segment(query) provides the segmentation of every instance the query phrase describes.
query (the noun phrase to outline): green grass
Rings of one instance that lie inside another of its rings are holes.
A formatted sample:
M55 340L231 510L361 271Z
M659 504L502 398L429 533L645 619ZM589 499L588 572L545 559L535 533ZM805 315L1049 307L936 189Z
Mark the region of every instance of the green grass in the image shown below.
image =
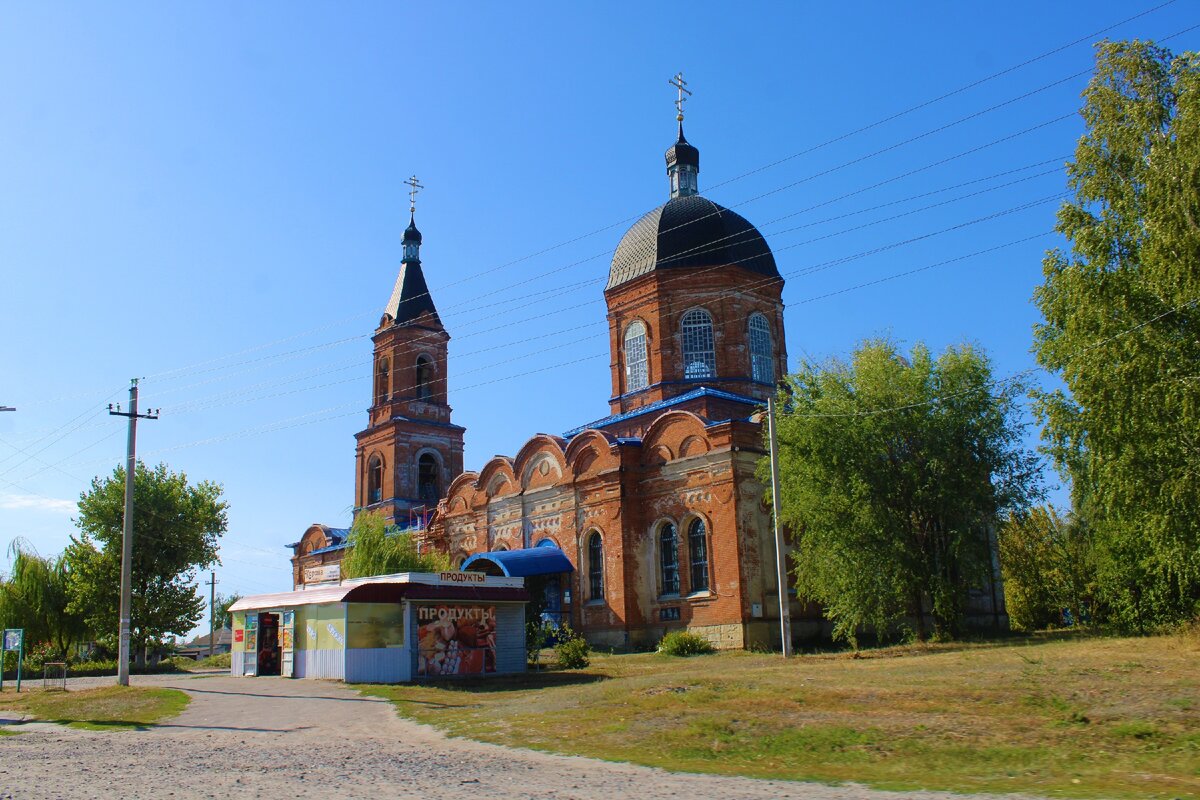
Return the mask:
M453 684L361 687L363 691L391 699L402 714L459 736L510 745L631 762L677 770L830 782L858 782L889 789L937 789L967 792L1024 792L1055 797L1200 798L1200 640L1195 635L1132 639L1049 637L977 644L906 647L864 652L802 656L785 663L779 656L729 652L694 660L651 654L594 657L590 669L544 673Z
M89 730L119 730L142 729L181 713L191 700L186 694L178 690L161 688L108 686L76 691L44 691L40 689L18 693L6 687L0 698L0 711L17 711L32 715L42 721L49 721Z

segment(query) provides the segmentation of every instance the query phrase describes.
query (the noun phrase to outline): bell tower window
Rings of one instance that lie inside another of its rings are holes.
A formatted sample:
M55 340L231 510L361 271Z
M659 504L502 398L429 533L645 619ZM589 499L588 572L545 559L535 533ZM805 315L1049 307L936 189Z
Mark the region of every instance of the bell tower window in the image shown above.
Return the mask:
M647 344L646 327L641 321L632 323L627 329L624 338L626 378L626 391L631 392L645 388L649 382L648 377Z
M433 381L433 362L429 357L424 355L419 357L416 363L416 376L415 385L417 398L423 400L428 400L432 397L433 391L432 387Z
M382 488L383 470L382 459L377 455L370 457L368 464L367 477L367 504L377 503L382 501Z
M688 380L711 378L716 376L715 352L712 317L705 309L692 309L684 315L681 324L683 351L684 378Z
M390 392L389 377L389 363L387 358L383 358L378 361L376 384L376 393L375 391L376 404L380 404L388 401Z
M757 382L764 383L770 383L774 382L773 348L769 324L765 316L760 313L756 313L750 316L749 325L749 341L751 357L752 379Z
M418 458L418 497L425 503L437 503L441 496L438 477L439 469L438 462L432 454L427 453Z

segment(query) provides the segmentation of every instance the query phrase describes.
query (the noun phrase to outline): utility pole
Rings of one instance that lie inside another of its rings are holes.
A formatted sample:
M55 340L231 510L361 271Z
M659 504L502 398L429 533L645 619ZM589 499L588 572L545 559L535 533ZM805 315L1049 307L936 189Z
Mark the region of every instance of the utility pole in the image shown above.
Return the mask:
M215 571L210 572L210 581L206 582L210 589L210 631L209 654L211 658L214 654L214 639L215 617L215 587L218 582L215 576Z
M782 647L782 655L786 658L792 656L792 648L786 560L781 524L781 507L775 397L773 393L768 399L768 423L769 431L774 530L776 553Z
M134 377L131 381L129 412L122 412L119 405L107 407L111 415L128 417L128 430L125 487L125 502L123 526L118 667L118 685L129 686L130 633L131 611L131 575L133 546L134 482L136 467L136 427L138 419L158 419L159 409L151 409L145 414L138 414L138 379Z

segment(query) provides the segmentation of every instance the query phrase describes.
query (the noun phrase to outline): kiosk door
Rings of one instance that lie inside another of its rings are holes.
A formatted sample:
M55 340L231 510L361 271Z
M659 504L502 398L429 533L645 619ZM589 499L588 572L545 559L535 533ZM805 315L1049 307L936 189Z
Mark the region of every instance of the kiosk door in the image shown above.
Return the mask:
M257 676L258 648L258 612L252 611L246 614L244 642L243 676Z
M281 658L281 677L294 677L294 611L282 611L281 617L280 636Z

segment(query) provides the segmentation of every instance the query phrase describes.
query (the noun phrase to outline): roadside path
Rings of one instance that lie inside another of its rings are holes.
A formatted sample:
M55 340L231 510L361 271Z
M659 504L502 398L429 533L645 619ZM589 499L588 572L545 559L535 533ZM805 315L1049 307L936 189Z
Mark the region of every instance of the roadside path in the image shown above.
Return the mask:
M134 684L173 687L191 694L192 702L182 715L145 731L89 732L49 725L29 725L23 735L0 737L0 800L57 800L61 798L202 798L261 797L332 800L343 798L421 798L425 800L524 798L555 800L615 800L619 798L716 797L725 800L775 800L780 797L813 800L963 800L963 795L932 792L887 793L862 788L672 773L644 767L528 751L447 738L431 728L402 719L386 700L365 697L334 682L269 678L239 678L213 675L134 676ZM113 680L109 678L72 681L75 688Z

